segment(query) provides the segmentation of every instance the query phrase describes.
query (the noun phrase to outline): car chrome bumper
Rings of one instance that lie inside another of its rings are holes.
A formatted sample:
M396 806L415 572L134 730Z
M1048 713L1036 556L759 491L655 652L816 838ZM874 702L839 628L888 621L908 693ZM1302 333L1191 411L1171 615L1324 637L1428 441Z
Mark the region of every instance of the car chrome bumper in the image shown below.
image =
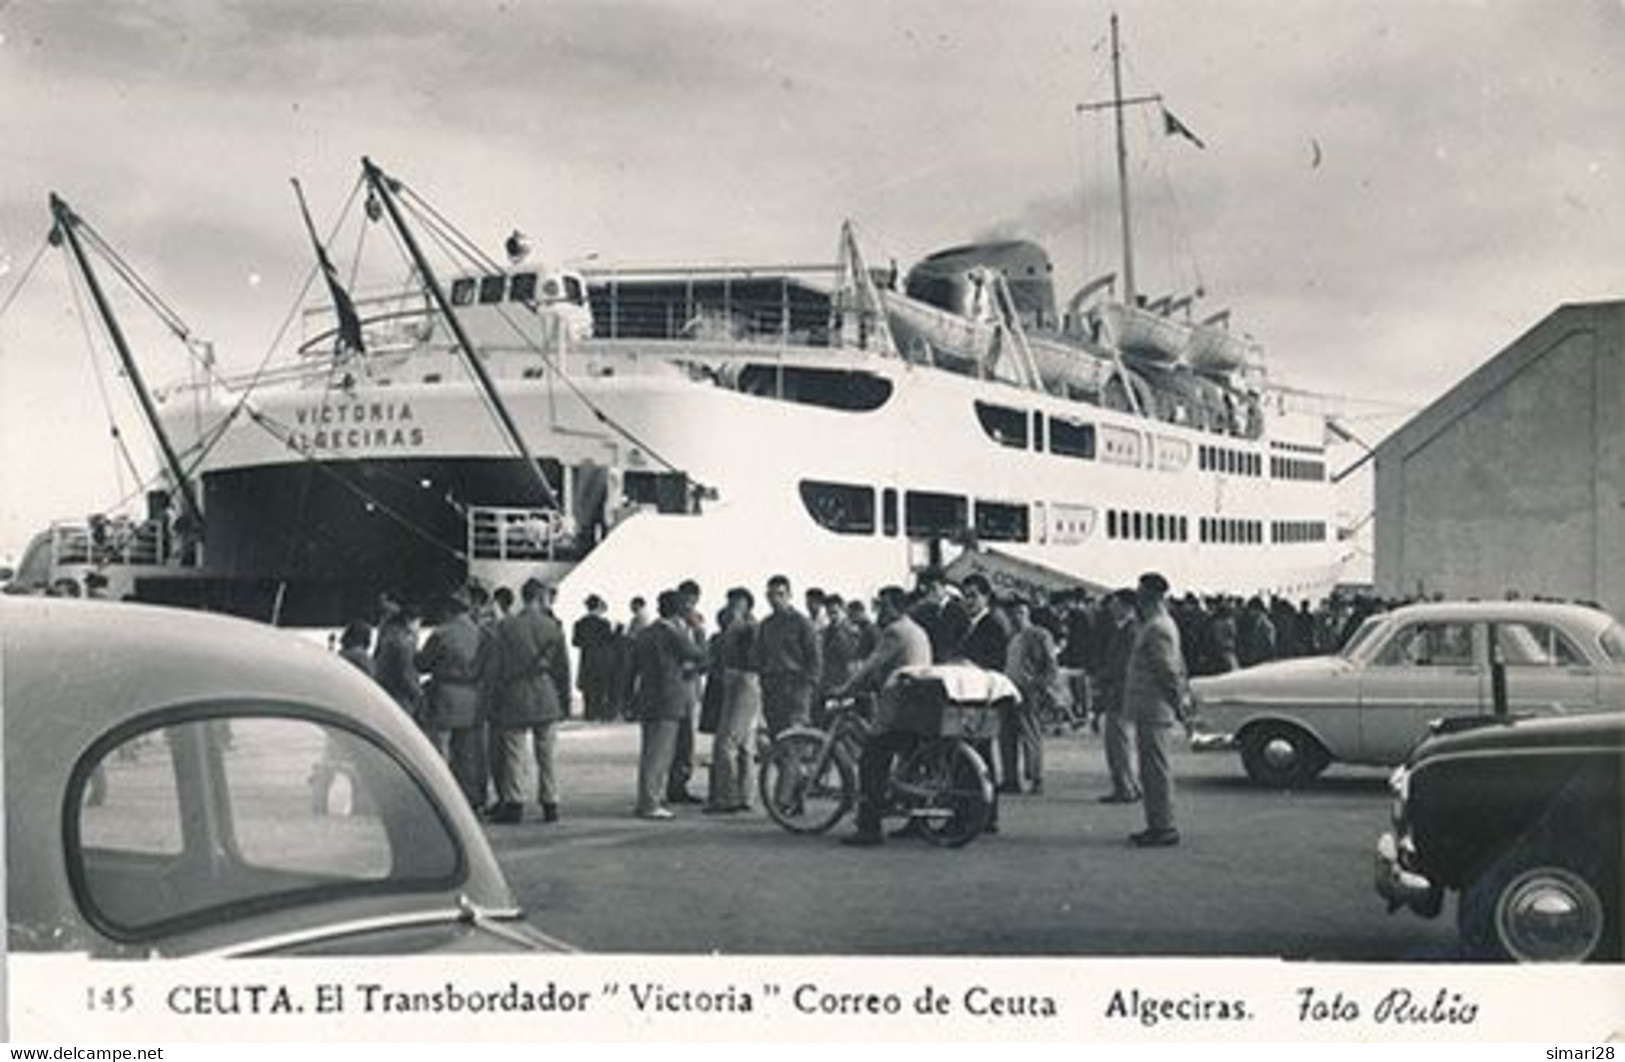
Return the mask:
M1233 734L1197 729L1190 735L1189 744L1192 751L1197 752L1219 752L1233 750L1236 746Z
M1379 837L1374 864L1374 884L1376 892L1386 901L1390 912L1405 907L1425 917L1436 917L1442 906L1442 888L1423 875L1406 868L1402 862L1399 841L1392 832L1385 832Z

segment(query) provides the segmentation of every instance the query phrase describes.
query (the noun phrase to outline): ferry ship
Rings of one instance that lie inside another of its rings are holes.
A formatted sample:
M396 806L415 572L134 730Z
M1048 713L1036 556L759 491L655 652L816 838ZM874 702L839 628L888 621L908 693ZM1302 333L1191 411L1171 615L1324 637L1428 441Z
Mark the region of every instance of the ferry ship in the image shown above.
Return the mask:
M144 518L54 526L24 553L17 579L101 569L116 595L221 610L300 627L331 627L371 613L382 590L426 602L469 579L513 587L533 575L555 583L567 611L591 593L621 604L693 577L713 600L729 585L760 587L771 574L857 596L932 565L981 564L1012 583L1114 587L1157 568L1180 590L1313 597L1333 587L1340 569L1325 417L1268 384L1253 346L1218 323L1197 324L1136 298L1126 234L1124 295L1097 284L1058 309L1049 258L1037 243L1010 241L956 247L924 259L905 274L870 268L849 225L833 264L573 270L530 267L516 238L505 263L473 256L441 278L413 235L415 227L446 224L400 181L363 162L370 223L391 226L411 253L411 280L401 290L351 297L335 284L330 302L306 312L299 356L271 371L154 391L143 400L167 461ZM78 220L62 203L56 227L68 236Z

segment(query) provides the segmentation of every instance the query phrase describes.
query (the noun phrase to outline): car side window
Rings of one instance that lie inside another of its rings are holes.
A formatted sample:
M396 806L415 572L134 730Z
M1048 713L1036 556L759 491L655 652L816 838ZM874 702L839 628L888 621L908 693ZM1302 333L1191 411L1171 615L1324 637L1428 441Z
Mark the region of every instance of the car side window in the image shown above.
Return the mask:
M231 737L221 750L221 763L237 851L245 865L283 872L374 880L387 876L391 863L388 838L378 814L377 797L369 788L369 772L357 768L370 750L353 734L300 721L276 719L254 719L230 723Z
M1457 622L1422 622L1409 625L1398 630L1373 660L1373 665L1381 667L1468 667L1474 664L1473 639L1473 624Z
M461 848L435 802L402 763L370 739L339 725L286 715L235 713L170 722L96 749L94 762L79 765L70 799L79 812L66 840L68 865L77 903L112 936L133 939L187 925L230 921L246 911L285 907L371 891L449 885L465 871Z
M81 791L80 832L82 846L106 852L138 856L175 856L183 847L180 803L170 743L158 734L147 733L126 741L94 767Z
M1563 632L1549 624L1521 622L1497 624L1497 644L1503 662L1509 666L1532 667L1569 667L1584 666L1587 662Z

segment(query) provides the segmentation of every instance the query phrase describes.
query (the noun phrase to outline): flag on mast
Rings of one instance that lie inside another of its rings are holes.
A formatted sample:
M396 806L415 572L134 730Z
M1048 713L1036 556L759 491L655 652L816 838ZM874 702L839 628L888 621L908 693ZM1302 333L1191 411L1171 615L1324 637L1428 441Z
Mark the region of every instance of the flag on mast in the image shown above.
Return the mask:
M338 351L341 355L346 353L361 354L365 353L360 320L352 298L341 282L338 274L315 230L300 183L295 177L291 179L304 223L311 240L333 302L338 324Z
M1206 145L1193 131L1163 105L1161 109L1165 135L1174 136L1181 136L1188 140L1200 149L1205 149Z

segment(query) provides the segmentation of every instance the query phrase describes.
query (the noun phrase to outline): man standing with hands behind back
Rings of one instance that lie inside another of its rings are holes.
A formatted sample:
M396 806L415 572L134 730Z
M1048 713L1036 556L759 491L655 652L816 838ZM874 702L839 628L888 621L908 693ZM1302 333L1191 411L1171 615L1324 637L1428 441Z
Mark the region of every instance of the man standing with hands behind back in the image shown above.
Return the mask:
M1174 824L1174 786L1168 757L1173 725L1183 719L1186 677L1178 630L1164 603L1169 584L1162 575L1152 572L1141 575L1136 592L1136 607L1141 621L1130 652L1125 676L1124 711L1135 727L1147 829L1128 838L1135 847L1167 847L1179 844L1180 836Z

